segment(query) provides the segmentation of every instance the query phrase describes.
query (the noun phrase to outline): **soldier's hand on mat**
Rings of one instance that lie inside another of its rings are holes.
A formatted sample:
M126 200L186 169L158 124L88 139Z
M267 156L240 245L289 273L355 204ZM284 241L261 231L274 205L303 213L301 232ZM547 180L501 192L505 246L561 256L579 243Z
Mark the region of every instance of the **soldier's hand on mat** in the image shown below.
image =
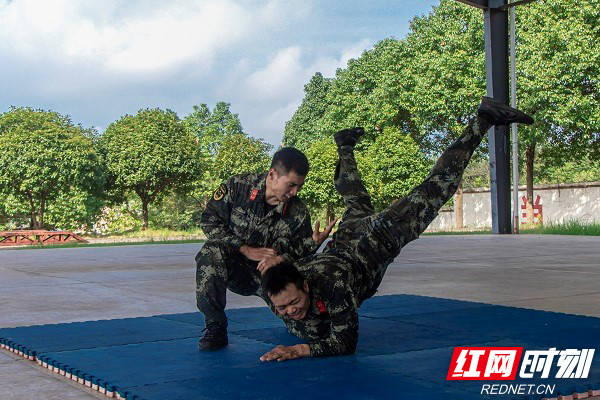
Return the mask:
M306 344L299 344L292 346L285 346L279 345L270 351L266 353L260 357L260 361L278 361L278 362L300 358L310 356L310 347Z
M333 221L328 224L322 232L320 230L320 223L318 220L315 224L315 225L312 237L315 242L320 246L323 242L329 235L333 227L337 222L339 218L335 218Z
M257 267L261 274L263 274L270 268L284 261L283 257L281 256L275 255L277 256L270 256L266 257L260 261Z
M251 247L246 245L242 245L239 250L244 256L253 261L260 261L267 257L272 256L276 256L277 252L273 249L269 248L261 248Z

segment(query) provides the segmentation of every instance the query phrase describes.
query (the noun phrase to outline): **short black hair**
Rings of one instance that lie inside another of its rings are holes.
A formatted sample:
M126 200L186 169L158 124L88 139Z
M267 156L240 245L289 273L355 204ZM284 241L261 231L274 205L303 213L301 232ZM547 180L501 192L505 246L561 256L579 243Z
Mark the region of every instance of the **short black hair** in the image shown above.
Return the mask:
M303 277L294 265L288 262L283 262L268 269L262 277L262 288L264 293L268 296L277 295L285 289L289 283L293 283L299 290L303 290L304 283L304 279Z
M309 163L307 157L298 149L291 147L283 147L275 153L272 159L271 168L275 169L280 173L286 175L293 171L298 175L304 177L308 174L309 168Z

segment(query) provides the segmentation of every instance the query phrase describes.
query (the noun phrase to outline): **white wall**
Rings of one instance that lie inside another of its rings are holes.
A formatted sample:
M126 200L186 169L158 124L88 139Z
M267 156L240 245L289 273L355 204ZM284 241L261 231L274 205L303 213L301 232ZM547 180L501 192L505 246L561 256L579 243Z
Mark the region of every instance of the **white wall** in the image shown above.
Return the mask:
M544 223L557 222L559 223L574 220L588 223L593 222L600 223L600 182L545 185L534 186L534 202L539 194ZM467 190L463 191L463 226L467 229L491 228L491 205L489 188ZM442 211L429 227L427 231L450 230L455 227L455 212ZM526 189L523 185L519 190L519 208L522 204L522 197L526 195ZM522 223L523 210L519 209L519 216ZM451 218L448 214L452 214Z

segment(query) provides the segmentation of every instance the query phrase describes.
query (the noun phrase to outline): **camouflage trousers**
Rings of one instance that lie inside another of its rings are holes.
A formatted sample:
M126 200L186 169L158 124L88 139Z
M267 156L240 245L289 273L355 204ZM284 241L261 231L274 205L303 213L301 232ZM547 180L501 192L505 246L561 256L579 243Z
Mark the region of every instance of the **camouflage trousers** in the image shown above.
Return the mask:
M224 311L226 303L226 292L228 288L235 293L246 296L255 295L263 298L260 274L257 268L258 263L250 260L245 257L226 243L208 240L195 257L197 266L196 275L196 293L197 307L204 315L206 324L217 322L227 325L227 319Z
M343 146L338 148L339 157L334 177L336 188L343 198L346 209L336 233L325 251L341 250L346 254L350 254L356 264L367 277L369 286L367 298L374 294L382 279L388 266L398 255L402 247L419 236L436 217L440 208L451 198L458 188L464 171L474 151L491 125L484 119L476 118L469 123L460 137L446 149L437 161L428 177L405 197L397 200L381 212L376 213L358 172L352 146Z

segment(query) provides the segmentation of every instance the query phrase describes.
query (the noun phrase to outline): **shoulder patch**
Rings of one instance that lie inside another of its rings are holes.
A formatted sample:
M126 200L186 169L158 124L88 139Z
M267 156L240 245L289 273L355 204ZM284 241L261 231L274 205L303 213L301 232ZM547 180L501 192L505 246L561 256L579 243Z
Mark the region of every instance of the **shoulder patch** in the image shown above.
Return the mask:
M320 313L323 314L327 312L325 304L322 300L318 300L316 303L316 305Z
M259 191L257 190L259 189L253 189L250 196L250 201L254 201L255 200L257 196Z
M214 195L213 197L215 201L220 201L224 196L227 192L227 189L225 185L223 184L221 184L214 193Z

